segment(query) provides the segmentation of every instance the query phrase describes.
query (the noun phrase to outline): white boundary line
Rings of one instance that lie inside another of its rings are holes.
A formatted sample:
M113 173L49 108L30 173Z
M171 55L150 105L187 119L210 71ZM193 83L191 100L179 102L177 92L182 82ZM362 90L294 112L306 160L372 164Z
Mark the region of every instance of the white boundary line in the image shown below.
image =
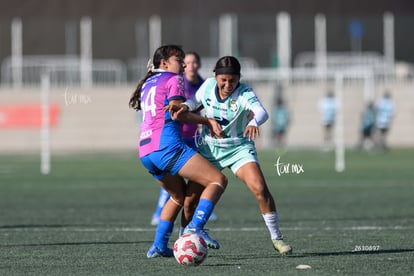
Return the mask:
M0 232L44 232L48 231L71 232L155 232L155 227L151 228L129 227L60 227L49 227L18 227L0 228ZM282 227L281 230L286 231L367 231L390 230L410 230L414 229L414 226L402 226L398 225L396 226L363 226L341 227L320 227L322 228L314 227ZM255 232L266 231L265 225L262 227L256 227L234 228L211 228L212 231L219 232L230 232L234 231L251 232Z

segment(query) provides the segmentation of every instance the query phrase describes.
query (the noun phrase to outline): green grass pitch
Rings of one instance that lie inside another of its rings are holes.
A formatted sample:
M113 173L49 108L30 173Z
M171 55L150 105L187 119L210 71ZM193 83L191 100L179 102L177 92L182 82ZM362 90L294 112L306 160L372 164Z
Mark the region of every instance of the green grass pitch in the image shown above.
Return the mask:
M414 149L399 149L386 153L346 152L346 171L341 173L334 172L334 154L311 150L279 152L275 151L259 152L261 165L272 193L275 197L279 211L282 232L295 251L291 256L281 257L273 249L266 229L255 200L246 187L226 170L229 180L229 186L216 208L220 220L207 223L212 236L221 242L222 249L209 251L209 257L199 267L180 267L173 258L147 259L145 255L152 242L155 227L148 225L155 206L159 188L144 169L135 153L60 155L52 157L52 170L49 176L40 175L39 155L0 155L0 275L264 275L413 275L414 268ZM278 175L275 165L278 157L285 165L290 164L289 174ZM300 165L304 171L298 174L291 171L293 164ZM310 265L312 269L302 270L295 269L300 264ZM178 237L175 229L170 245Z

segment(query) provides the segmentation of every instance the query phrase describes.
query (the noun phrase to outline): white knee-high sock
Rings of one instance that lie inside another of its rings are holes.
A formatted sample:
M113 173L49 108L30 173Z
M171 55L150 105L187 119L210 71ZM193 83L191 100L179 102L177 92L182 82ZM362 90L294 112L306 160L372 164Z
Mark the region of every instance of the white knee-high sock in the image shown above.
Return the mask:
M268 229L272 240L275 239L279 239L283 238L279 228L279 220L277 212L270 212L272 213L262 214L262 215L266 225Z

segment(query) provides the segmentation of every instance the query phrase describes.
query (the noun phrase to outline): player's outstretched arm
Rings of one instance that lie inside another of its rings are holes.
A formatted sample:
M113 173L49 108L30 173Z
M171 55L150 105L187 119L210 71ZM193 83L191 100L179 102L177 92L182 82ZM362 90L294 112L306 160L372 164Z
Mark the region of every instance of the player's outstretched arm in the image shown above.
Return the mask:
M172 101L165 107L163 111L170 112L172 119L177 121L190 123L201 124L207 125L213 137L222 138L222 130L221 126L218 122L211 118L207 118L195 113L191 112L190 113L187 105L183 104L179 101Z
M177 118L178 121L185 122L193 123L202 124L206 125L209 129L212 136L218 138L223 138L221 125L215 120L211 118L204 117L195 113L191 112L184 112L180 114L179 114Z

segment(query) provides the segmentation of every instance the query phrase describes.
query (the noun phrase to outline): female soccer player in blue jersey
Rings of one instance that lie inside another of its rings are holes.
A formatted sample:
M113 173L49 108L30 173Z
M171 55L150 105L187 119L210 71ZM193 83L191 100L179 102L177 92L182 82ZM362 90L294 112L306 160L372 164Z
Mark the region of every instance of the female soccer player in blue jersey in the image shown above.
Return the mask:
M195 94L198 89L202 84L205 80L199 75L199 70L201 67L201 60L199 55L195 52L186 52L184 60L185 65L184 72L184 95L186 99L192 98ZM184 142L190 147L197 150L196 144L196 140L198 135L198 124L193 123L181 122L181 131ZM161 188L160 187L160 191L155 212L153 213L151 221L151 225L158 225L160 219L160 215L163 207L170 197L168 193L165 189ZM208 220L217 220L217 215L213 212Z
M215 77L207 79L196 93L195 97L179 106L168 106L172 113L173 118L178 118L191 113L185 111L198 109L200 105L204 107L206 117L215 119L221 126L221 134L217 136L210 133L204 126L198 148L199 153L219 169L230 168L236 176L244 182L256 198L265 223L270 233L274 248L283 255L292 253L292 248L283 241L283 237L279 229L279 220L275 202L269 190L258 162L255 146L253 141L259 134L259 126L268 119L268 115L252 89L240 81L240 64L236 58L231 56L225 56L218 60L214 69ZM190 209L197 200L197 196L186 197L185 209ZM184 232L193 227L191 221Z
M184 67L184 52L180 47L173 45L166 45L158 48L154 53L152 65L144 78L138 85L129 102L129 106L142 112L142 119L138 150L141 161L144 166L171 196L163 209L156 232L153 244L147 253L148 258L161 256L172 257L173 253L171 249L167 247L168 241L173 229L174 222L184 203L186 186L184 178L200 183L204 188L195 212L198 215L191 219L192 231L202 236L208 245L213 248L218 248L219 244L209 236L203 228L227 185L227 180L225 176L193 149L187 146L181 138L180 123L171 119L170 113L164 110L169 104L178 105L185 100L182 74ZM220 133L214 120L205 118L200 120L201 116L194 115L194 122L208 125L213 133Z

